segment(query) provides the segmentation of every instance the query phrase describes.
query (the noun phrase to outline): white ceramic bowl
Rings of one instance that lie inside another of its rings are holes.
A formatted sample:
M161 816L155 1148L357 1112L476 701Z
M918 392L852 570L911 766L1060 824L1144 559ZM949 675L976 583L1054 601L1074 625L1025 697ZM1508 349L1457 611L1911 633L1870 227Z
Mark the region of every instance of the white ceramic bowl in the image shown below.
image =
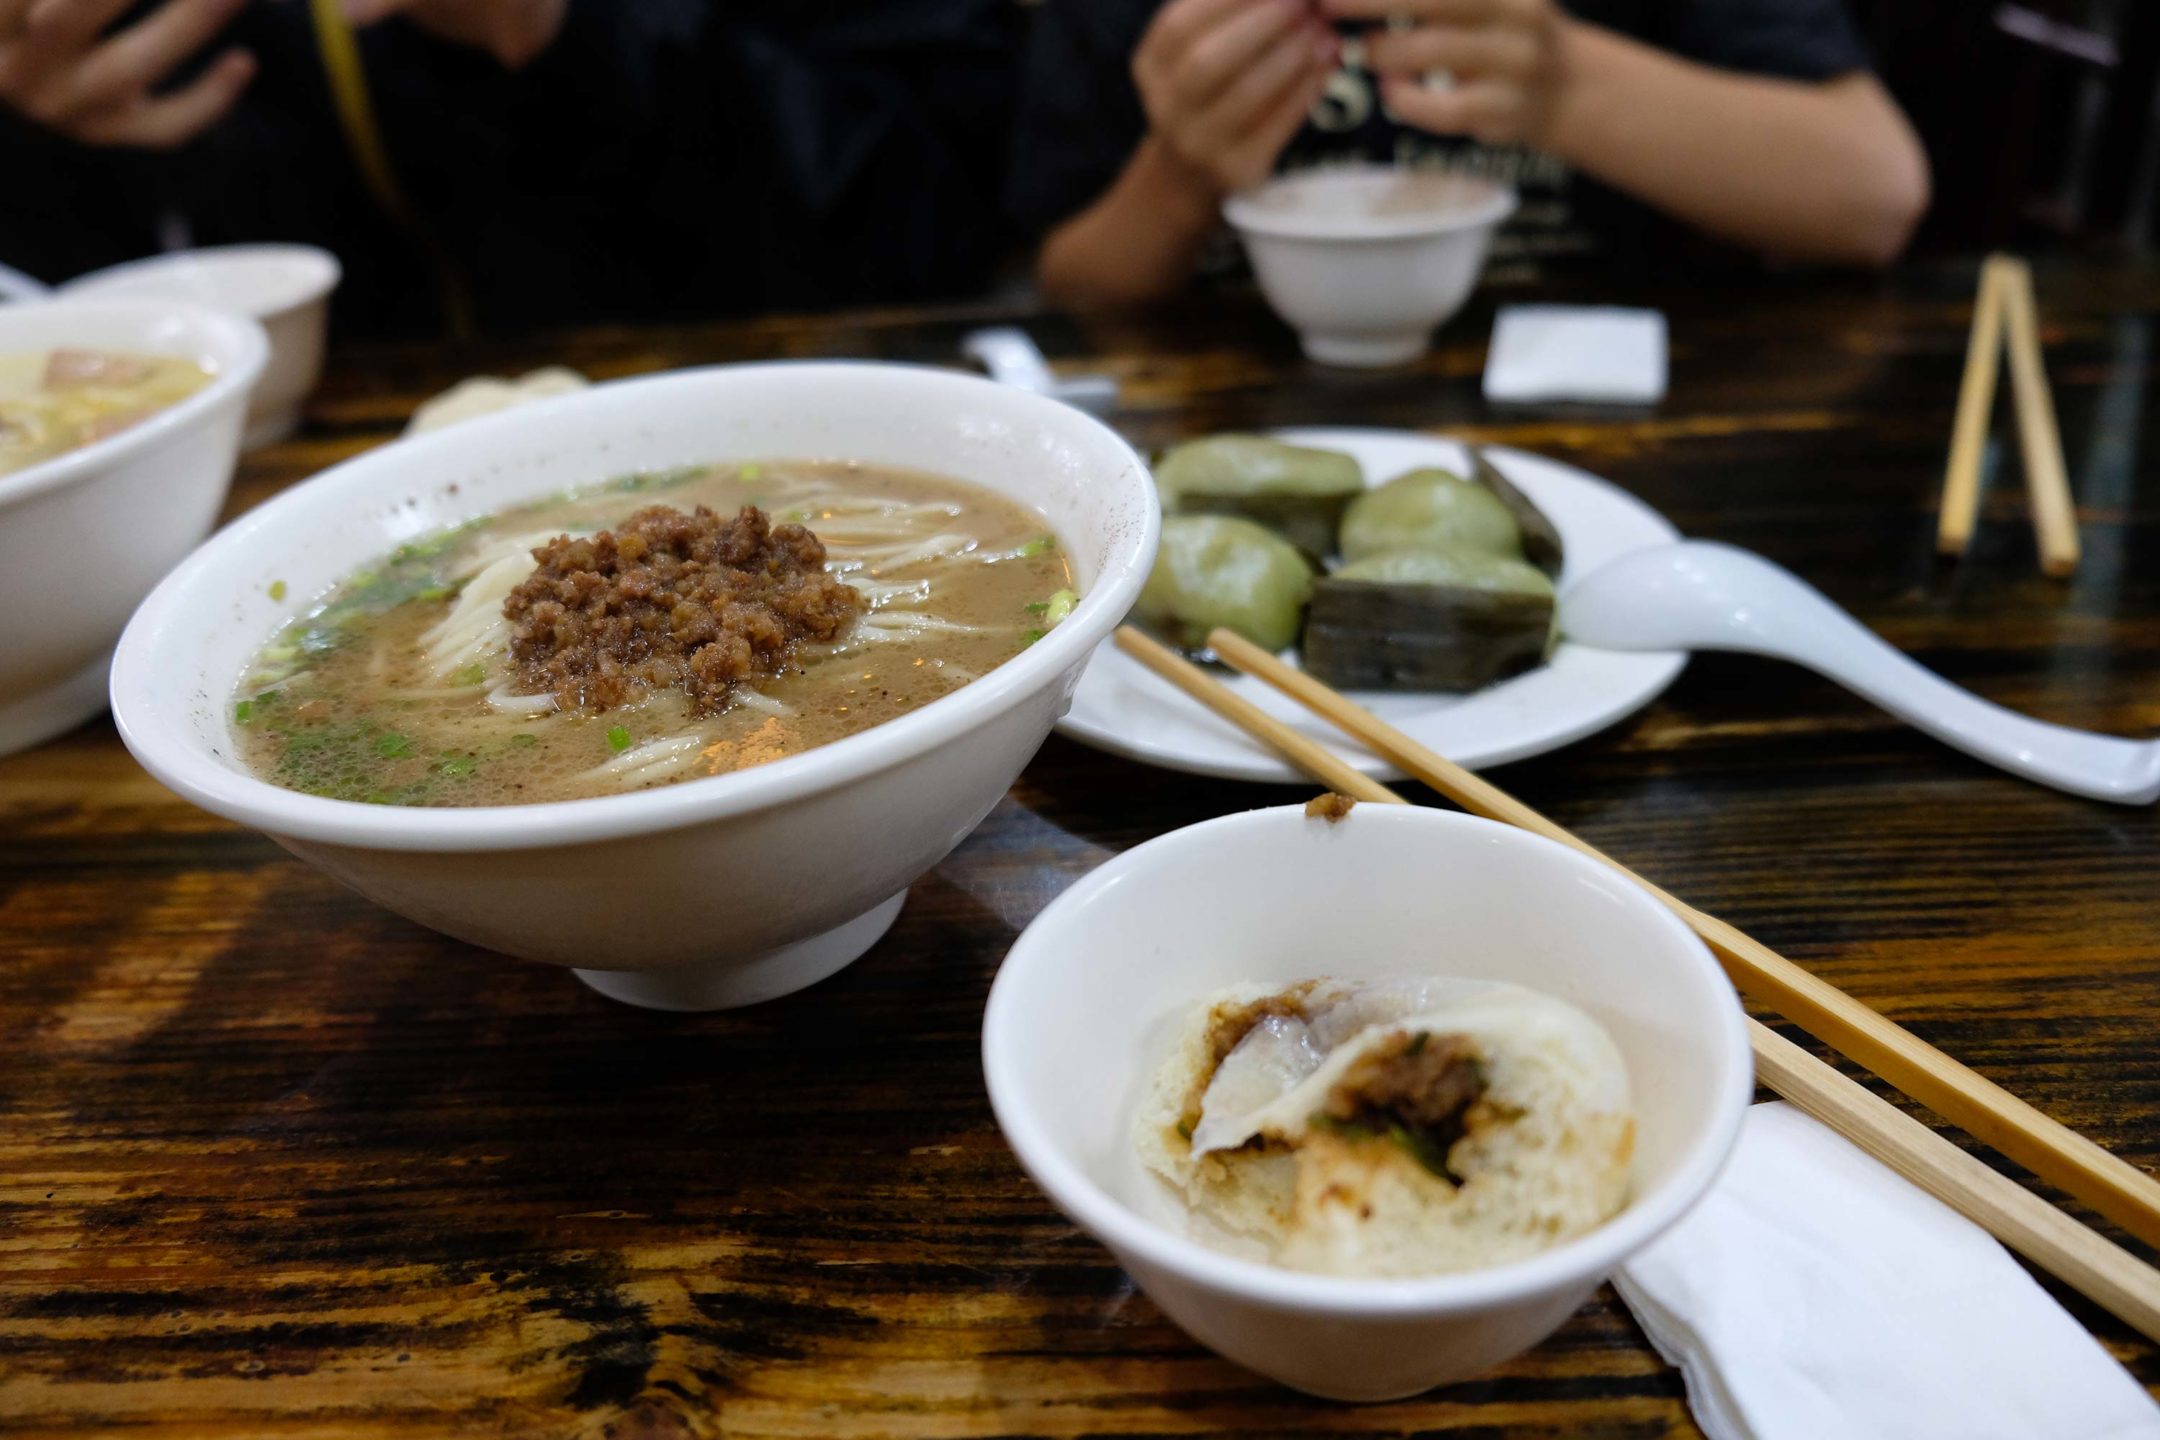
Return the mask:
M260 327L245 318L172 302L44 300L0 306L0 354L68 347L103 348L191 358L215 373L207 387L119 433L0 478L0 610L16 618L0 637L0 756L17 751L72 728L105 707L108 655L133 609L159 578L211 529L231 483L248 391L262 368L267 347Z
M298 426L301 406L319 383L324 359L328 298L343 275L337 257L317 247L287 243L213 247L161 254L80 276L61 287L62 294L115 298L184 300L251 316L263 325L270 339L270 360L250 401L244 446L251 450L286 437Z
M1092 648L1127 612L1154 558L1158 505L1145 464L1104 425L1061 403L957 373L876 364L786 363L696 370L609 384L396 442L332 469L250 512L190 556L146 601L123 637L113 667L113 705L124 740L150 773L201 807L259 829L365 895L423 924L498 952L568 966L617 999L673 1009L751 1004L807 986L856 958L891 924L908 885L965 837L1003 794L1066 706ZM1084 598L1070 616L1016 658L932 704L830 745L750 770L617 796L520 806L426 809L363 805L300 794L252 777L234 760L230 728L234 683L268 639L313 597L403 541L525 501L627 472L699 462L789 456L847 458L937 472L987 487L1043 512L1066 550Z
M1407 364L1425 351L1435 328L1456 313L1476 285L1493 233L1517 206L1514 191L1467 177L1366 166L1285 175L1225 202L1224 215L1241 236L1261 288L1274 309L1299 333L1306 355L1325 364L1361 367Z
M1539 1342L1573 1313L1616 1265L1668 1227L1702 1196L1724 1163L1753 1090L1751 1057L1737 998L1707 950L1671 912L1617 873L1559 845L1496 823L1432 809L1362 804L1335 826L1290 807L1255 811L1182 829L1119 855L1067 890L1023 932L991 990L982 1037L986 1078L996 1116L1022 1164L1063 1212L1105 1244L1164 1312L1199 1340L1241 1364L1308 1393L1363 1402L1397 1398L1482 1371ZM1478 1271L1414 1280L1361 1280L1301 1273L1219 1253L1186 1236L1182 1206L1134 1158L1132 1115L1191 1006L1229 984L1408 972L1513 980L1581 1005L1610 1031L1629 1067L1638 1120L1632 1203L1608 1224L1530 1259Z

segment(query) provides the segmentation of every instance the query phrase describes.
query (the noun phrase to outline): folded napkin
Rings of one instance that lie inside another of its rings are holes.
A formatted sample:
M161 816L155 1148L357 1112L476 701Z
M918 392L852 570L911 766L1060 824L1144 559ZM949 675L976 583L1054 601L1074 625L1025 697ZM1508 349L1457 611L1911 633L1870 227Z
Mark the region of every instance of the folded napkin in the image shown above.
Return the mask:
M1810 1117L1780 1102L1753 1107L1726 1173L1694 1212L1625 1267L1614 1284L1661 1354L1682 1370L1695 1420L1713 1440L2150 1440L2160 1437L2160 1407L1992 1237Z
M1484 393L1490 401L1516 403L1570 400L1606 403L1648 404L1663 398L1667 383L1667 332L1664 314L1655 310L1549 305L1513 305L1498 310L1484 374Z

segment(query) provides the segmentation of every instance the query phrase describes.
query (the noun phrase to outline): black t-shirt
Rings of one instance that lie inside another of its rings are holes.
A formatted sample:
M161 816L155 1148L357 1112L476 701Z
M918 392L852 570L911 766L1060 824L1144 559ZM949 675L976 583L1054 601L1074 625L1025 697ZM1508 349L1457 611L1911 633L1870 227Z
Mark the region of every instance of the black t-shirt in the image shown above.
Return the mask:
M1644 206L1571 170L1557 158L1518 147L1485 147L1467 139L1440 137L1395 122L1382 110L1373 76L1347 64L1331 78L1326 93L1279 163L1284 170L1357 160L1444 167L1514 184L1522 197L1517 213L1495 242L1489 278L1503 284L1586 263L1646 270L1660 247L1652 237L1661 226ZM1148 129L1130 73L1131 57L1162 0L1044 0L1030 41L1007 189L1008 210L1024 232L1039 235L1087 206L1110 186ZM1815 82L1866 69L1869 57L1838 0L1570 0L1570 14L1688 59L1735 71Z

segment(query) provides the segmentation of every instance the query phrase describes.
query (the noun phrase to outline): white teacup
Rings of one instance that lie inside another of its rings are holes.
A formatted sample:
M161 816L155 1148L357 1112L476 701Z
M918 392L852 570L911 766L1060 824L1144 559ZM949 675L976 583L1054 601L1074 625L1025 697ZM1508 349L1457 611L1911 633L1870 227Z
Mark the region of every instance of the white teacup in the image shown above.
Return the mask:
M1317 362L1369 368L1407 363L1425 352L1434 329L1457 312L1476 285L1493 234L1517 206L1515 191L1474 178L1438 172L1364 166L1285 175L1226 201L1223 213L1242 238L1262 290L1275 310L1298 331L1306 354Z
M1742 1008L1704 945L1662 904L1614 870L1545 839L1486 820L1424 808L1363 804L1333 825L1294 806L1250 812L1186 828L1123 853L1073 886L1028 926L1005 960L991 992L982 1036L987 1087L999 1123L1021 1162L1060 1209L1107 1246L1160 1308L1197 1339L1243 1365L1310 1394L1365 1402L1399 1398L1491 1368L1541 1340L1565 1321L1615 1267L1671 1225L1706 1192L1726 1160L1754 1087ZM1631 1201L1613 1220L1526 1260L1413 1280L1355 1279L1293 1271L1213 1250L1192 1235L1180 1201L1137 1160L1133 1116L1192 1005L1237 982L1288 983L1320 974L1363 979L1407 973L1514 981L1569 1001L1594 1016L1615 1040L1629 1071L1637 1122Z

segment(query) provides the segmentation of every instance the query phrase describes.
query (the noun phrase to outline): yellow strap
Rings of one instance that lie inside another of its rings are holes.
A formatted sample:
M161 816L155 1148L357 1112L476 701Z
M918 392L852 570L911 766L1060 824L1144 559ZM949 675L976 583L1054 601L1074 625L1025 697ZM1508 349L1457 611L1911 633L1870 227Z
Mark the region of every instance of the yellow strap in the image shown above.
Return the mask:
M453 333L461 337L476 333L473 303L451 256L405 197L384 145L356 38L339 0L309 0L318 49L342 130L364 183L385 213L420 246L433 266Z

